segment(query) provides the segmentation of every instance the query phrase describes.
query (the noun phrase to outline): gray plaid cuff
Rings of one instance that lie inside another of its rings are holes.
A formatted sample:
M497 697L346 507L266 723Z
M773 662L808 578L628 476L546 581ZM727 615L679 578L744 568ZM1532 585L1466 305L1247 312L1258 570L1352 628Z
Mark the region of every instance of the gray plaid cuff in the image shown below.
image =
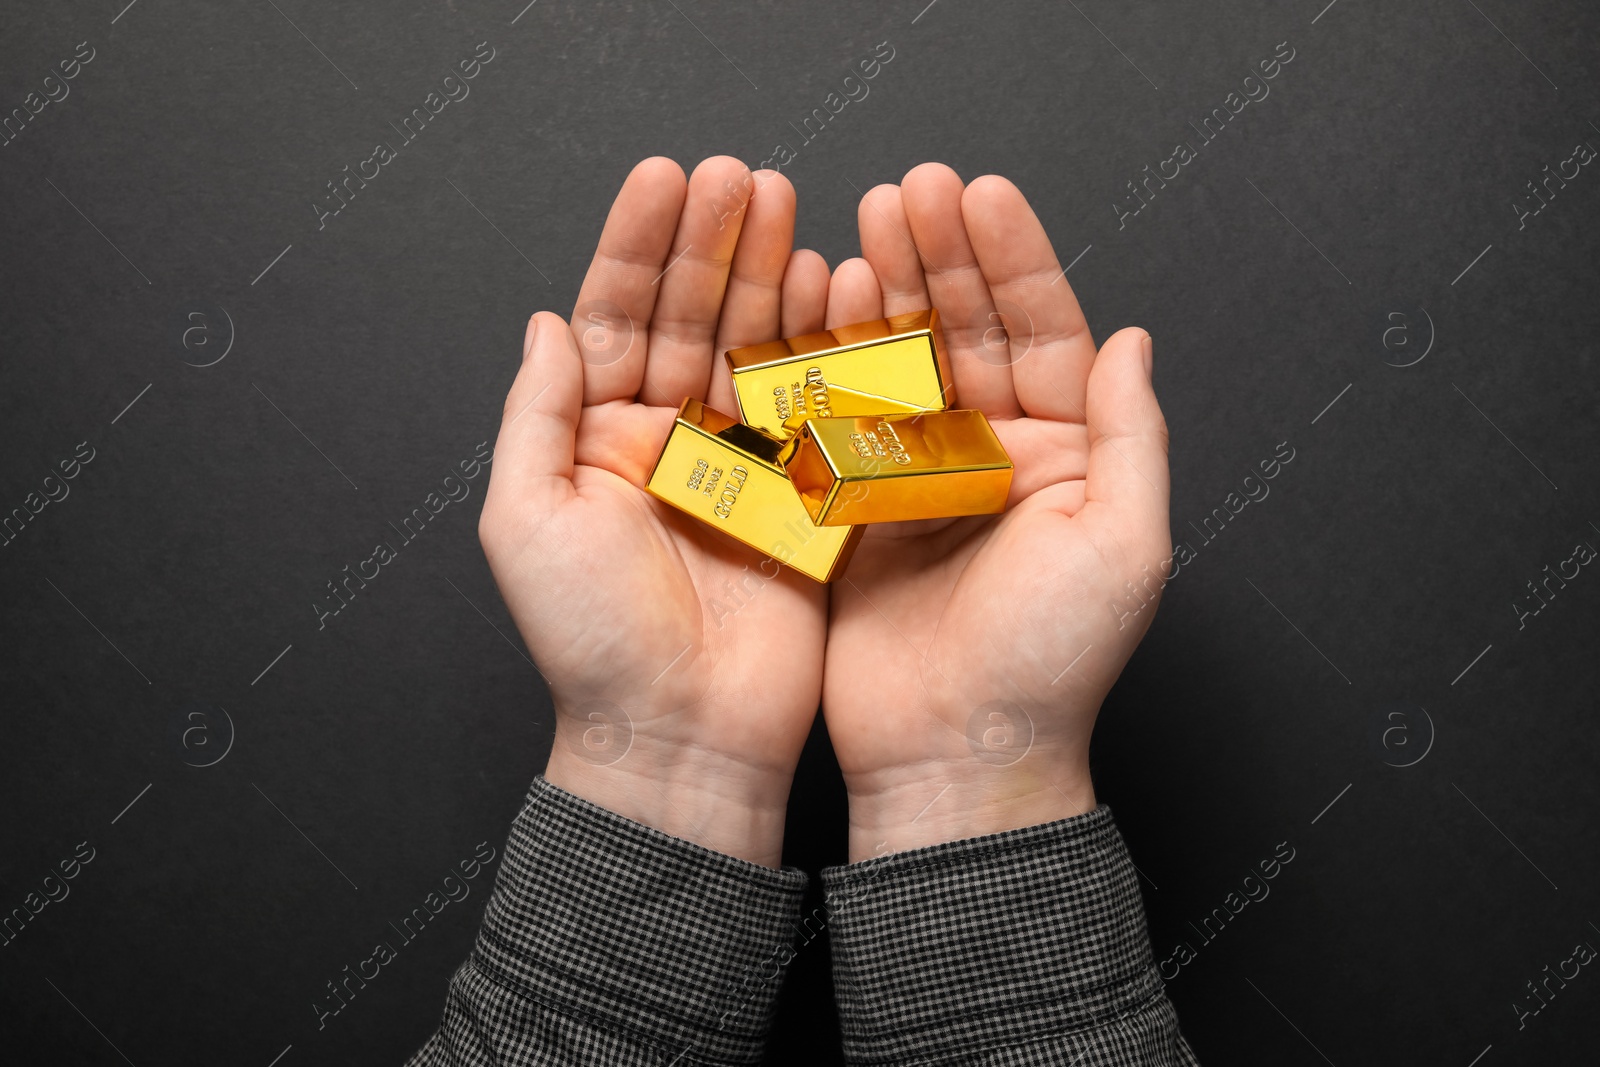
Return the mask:
M1074 818L890 855L822 872L832 943L834 981L847 1059L851 1064L977 1062L1001 1064L1060 1063L1102 1065L1193 1064L1153 961L1135 871L1107 806Z
M717 853L634 822L560 789L540 777L532 783L525 807L514 822L470 964L485 979L596 1031L666 1050L662 1063L687 1050L680 1063L754 1063L760 1060L783 970L790 957L806 876L798 870L775 870Z

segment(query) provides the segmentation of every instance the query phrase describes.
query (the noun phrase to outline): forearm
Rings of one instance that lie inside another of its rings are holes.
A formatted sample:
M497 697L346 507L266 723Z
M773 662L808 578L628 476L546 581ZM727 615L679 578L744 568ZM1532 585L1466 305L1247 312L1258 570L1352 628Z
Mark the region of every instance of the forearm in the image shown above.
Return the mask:
M703 746L671 743L638 735L628 737L628 749L613 762L613 752L596 759L586 746L581 730L563 721L559 726L544 779L564 790L633 821L711 850L770 868L780 868L787 801L793 773L720 754Z
M759 1063L799 910L804 874L766 868L669 836L577 797L539 777L513 827L474 949L452 978L440 1027L407 1067L479 1064L723 1065Z
M1013 764L992 765L973 758L964 746L953 757L910 764L848 779L850 832L848 856L853 863L887 854L989 835L1060 820L1094 811L1097 806L1086 753L1066 759L1049 759L1035 752Z

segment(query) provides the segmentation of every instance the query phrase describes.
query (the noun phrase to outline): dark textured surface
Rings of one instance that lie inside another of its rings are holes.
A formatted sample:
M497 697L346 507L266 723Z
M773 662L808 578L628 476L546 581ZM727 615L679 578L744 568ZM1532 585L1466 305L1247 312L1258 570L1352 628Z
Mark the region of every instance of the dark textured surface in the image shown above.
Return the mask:
M1188 1036L1204 1063L1561 1064L1592 1060L1600 981L1589 966L1537 1001L1527 987L1600 938L1596 700L1600 574L1583 565L1536 615L1527 584L1600 539L1595 473L1599 166L1573 164L1537 215L1529 184L1599 139L1594 7L1572 3L1016 4L559 3L243 4L101 0L70 5L6 4L0 106L9 115L86 40L94 55L1 149L0 515L66 489L0 547L5 724L0 915L22 906L73 853L94 856L0 951L6 1053L26 1063L400 1063L436 1024L449 974L468 951L488 886L447 907L345 1009L316 1028L325 987L487 840L497 848L550 743L549 704L500 604L475 539L481 473L339 614L319 622L313 603L493 436L529 312L570 307L612 194L639 157L733 154L758 165L787 141L801 210L798 239L836 262L854 253L859 193L928 159L1012 177L1037 206L1098 336L1137 323L1156 337L1156 383L1173 434L1173 536L1194 549L1100 720L1096 778L1142 871L1155 948ZM347 207L319 222L313 203L486 40L494 58ZM812 868L843 858L843 793L819 736L804 762L792 807L791 860ZM821 942L794 962L774 1049L811 1063L838 1062ZM1294 58L1134 216L1127 183L1154 169L1284 41ZM894 60L809 144L793 129L883 40ZM1294 456L1210 541L1198 529L1284 441ZM1294 851L1263 899L1242 905L1246 876L1286 841ZM83 441L94 457L69 481L44 481Z

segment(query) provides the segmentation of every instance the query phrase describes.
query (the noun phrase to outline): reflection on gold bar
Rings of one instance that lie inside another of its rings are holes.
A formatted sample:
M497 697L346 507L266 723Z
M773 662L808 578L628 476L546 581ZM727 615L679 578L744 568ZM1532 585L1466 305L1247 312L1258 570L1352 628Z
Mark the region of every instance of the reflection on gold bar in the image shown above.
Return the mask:
M828 530L866 523L997 513L1004 510L1012 475L1011 461L981 411L955 410L907 415L814 418L807 421L784 449L785 468L811 519Z
M806 418L943 410L955 404L953 378L940 335L938 313L931 309L728 351L726 355L732 373L742 421L783 440L792 436Z
M828 581L842 573L863 530L837 525L824 528L813 524L784 471L779 457L782 443L690 398L683 401L671 432L647 484L648 491L665 502L818 581Z

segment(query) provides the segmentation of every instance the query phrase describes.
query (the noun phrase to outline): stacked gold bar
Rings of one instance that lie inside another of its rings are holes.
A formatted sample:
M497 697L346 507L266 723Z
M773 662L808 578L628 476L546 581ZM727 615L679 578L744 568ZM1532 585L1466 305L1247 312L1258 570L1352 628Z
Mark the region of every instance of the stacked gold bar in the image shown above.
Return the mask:
M973 409L907 414L809 419L784 451L785 469L811 520L824 528L857 524L1003 512L1013 474L1011 461L982 413Z
M686 397L646 488L659 499L816 580L826 582L842 574L866 524L1003 512L1010 486L1013 465L981 411L952 409L954 389L936 312L931 309L727 352L742 422Z
M788 440L808 418L921 412L947 409L954 394L952 375L939 332L937 311L931 309L728 351L726 357L732 374L742 421L780 439Z

